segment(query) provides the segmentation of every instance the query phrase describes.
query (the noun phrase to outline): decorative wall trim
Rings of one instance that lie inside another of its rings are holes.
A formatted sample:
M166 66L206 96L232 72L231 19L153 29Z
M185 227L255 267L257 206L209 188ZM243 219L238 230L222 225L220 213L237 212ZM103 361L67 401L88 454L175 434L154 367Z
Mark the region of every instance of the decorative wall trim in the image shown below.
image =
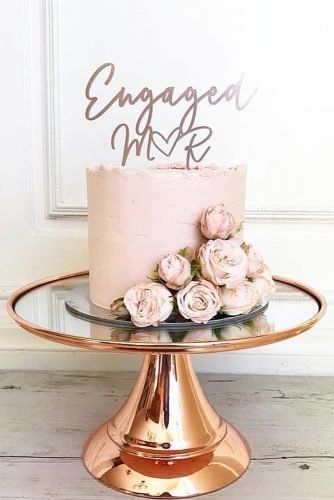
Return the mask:
M256 207L247 209L245 218L247 222L263 222L267 223L274 222L312 222L316 222L327 223L334 222L334 207L311 207L300 206L296 207ZM59 219L66 218L82 218L87 216L87 207L66 206L66 208L57 206L50 210L48 214L50 218L55 218Z
M253 222L334 222L334 207L329 206L327 207L317 206L313 207L307 206L299 206L295 207L259 207L246 210L246 220Z
M42 46L42 70L44 102L43 110L45 127L44 128L44 141L46 192L46 210L48 216L55 216L58 210L67 210L71 207L66 207L62 202L61 156L60 155L60 143L59 139L61 126L60 122L59 101L59 60L58 35L59 31L58 18L58 1L48 0L40 3L41 8Z
M43 89L44 137L44 142L46 193L46 213L49 218L76 217L86 215L87 209L84 205L72 205L65 202L63 197L61 159L60 136L61 126L59 104L60 100L59 95L59 51L58 36L59 32L58 9L58 0L41 0L40 6L41 12L42 46L42 67Z
M46 191L46 217L54 219L82 218L87 215L87 208L83 205L71 205L63 199L60 139L60 130L61 126L59 108L59 53L58 39L59 31L58 8L58 0L40 0L43 52L42 73L44 92L44 127L45 133L44 137ZM263 207L251 207L246 212L246 220L254 222L334 222L334 206L317 206L313 207L305 206L277 207L273 206Z

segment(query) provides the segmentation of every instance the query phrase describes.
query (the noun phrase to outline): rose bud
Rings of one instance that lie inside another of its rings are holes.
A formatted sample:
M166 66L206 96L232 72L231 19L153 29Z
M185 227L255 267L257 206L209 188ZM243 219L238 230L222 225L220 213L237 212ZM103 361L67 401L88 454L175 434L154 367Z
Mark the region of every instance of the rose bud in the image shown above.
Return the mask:
M248 269L248 260L246 254L235 240L227 240L218 239L210 240L201 246L198 256L201 274L204 278L217 285L224 285L229 288L234 288L244 281L246 277Z
M160 278L164 281L167 287L174 290L178 290L182 288L190 281L192 277L191 272L191 265L187 258L184 257L179 254L167 254L161 261L158 267L158 274Z
M263 272L264 268L264 263L263 258L260 252L251 245L246 245L243 247L248 259L248 269L247 276L252 278L257 276L258 275Z
M259 295L256 287L253 283L249 281L245 281L239 285L234 289L229 289L225 287L220 290L221 307L220 312L230 316L235 316L241 314L246 314L250 312L259 302Z
M167 319L173 311L173 297L170 291L163 285L156 283L144 283L133 287L127 291L124 297L124 303L130 314L132 322L139 327L156 326L161 322Z
M214 239L218 238L225 239L229 238L232 234L234 230L235 226L235 222L232 214L228 212L222 203L217 205L209 207L203 215L200 222L202 235L208 239Z
M192 281L184 288L177 293L177 299L178 309L180 313L184 318L189 319L196 323L206 323L217 314L220 308L220 299L218 289L211 283L202 279L199 281Z

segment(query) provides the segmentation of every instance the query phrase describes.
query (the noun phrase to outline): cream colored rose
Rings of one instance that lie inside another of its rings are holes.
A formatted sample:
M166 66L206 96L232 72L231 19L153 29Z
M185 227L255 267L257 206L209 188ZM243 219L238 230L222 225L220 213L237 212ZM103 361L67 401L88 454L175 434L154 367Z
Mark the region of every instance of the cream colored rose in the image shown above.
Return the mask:
M156 326L161 322L167 319L173 311L173 297L170 291L163 285L156 283L144 283L133 287L127 291L124 297L124 303L130 314L132 322L138 327Z
M201 246L198 257L202 276L206 279L217 285L224 285L229 288L234 288L245 280L248 269L248 260L245 253L238 243L233 240L227 240L218 239L210 240Z
M184 318L189 319L197 323L206 323L217 314L220 308L220 300L219 293L216 287L211 283L202 279L199 281L192 281L184 288L177 293L177 301L179 312Z
M260 252L251 245L247 245L243 248L248 258L248 269L247 276L252 278L257 276L258 275L263 272L264 268L264 263L263 258Z
M239 285L234 289L229 289L225 287L221 288L220 291L221 307L220 311L225 314L231 316L235 316L241 314L246 314L250 312L259 302L259 295L256 287L253 283L249 281L245 281Z
M218 238L225 239L229 238L232 234L234 230L235 226L235 222L232 214L227 211L223 203L213 206L211 206L206 210L201 219L201 229L202 235L208 239L214 239Z
M269 298L274 294L276 290L276 286L274 280L272 279L272 275L268 267L264 266L262 273L261 273L254 278L253 277L252 281L256 288L258 292L260 299L261 304L268 302Z
M191 279L191 265L189 261L184 257L179 254L171 253L164 257L161 261L158 267L158 274L160 278L164 281L167 287L174 290L178 290L184 287Z

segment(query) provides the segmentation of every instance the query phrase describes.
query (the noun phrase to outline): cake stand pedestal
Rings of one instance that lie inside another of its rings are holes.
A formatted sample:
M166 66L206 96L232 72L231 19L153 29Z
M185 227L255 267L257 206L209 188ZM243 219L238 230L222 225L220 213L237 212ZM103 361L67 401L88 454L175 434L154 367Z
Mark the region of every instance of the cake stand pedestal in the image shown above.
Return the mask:
M278 300L272 299L265 316L261 317L261 331L257 321L238 325L231 338L231 329L223 329L218 333L206 327L197 334L186 332L181 340L174 341L171 333L169 341L158 333L151 333L143 339L143 329L126 331L86 322L72 316L65 310L64 301L67 292L88 280L87 271L44 279L26 286L13 294L8 305L10 315L27 330L44 338L69 345L109 351L141 353L145 355L139 376L129 397L117 413L99 428L89 439L84 449L83 461L90 474L104 485L125 493L146 497L165 497L184 498L213 492L236 481L247 469L250 459L250 448L244 437L229 423L216 412L204 395L190 361L190 354L234 350L268 344L294 336L312 327L323 315L326 307L324 299L319 293L305 285L283 278L276 277ZM30 305L35 303L39 304L37 314ZM297 307L301 300L304 307Z
M225 487L240 477L247 468L250 460L250 449L246 441L236 429L220 417L205 397L187 354L149 354L145 356L140 374L130 396L121 409L90 438L84 450L84 463L89 472L98 480L115 489L129 493L160 497L185 497L207 493Z

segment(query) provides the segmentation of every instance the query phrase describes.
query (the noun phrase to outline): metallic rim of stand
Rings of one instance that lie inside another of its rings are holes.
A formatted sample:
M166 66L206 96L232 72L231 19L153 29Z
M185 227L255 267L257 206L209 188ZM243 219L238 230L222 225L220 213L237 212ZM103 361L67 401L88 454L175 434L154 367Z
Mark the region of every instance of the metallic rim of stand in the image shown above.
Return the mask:
M263 335L255 337L241 339L210 342L201 342L187 343L177 342L170 344L153 344L138 342L134 343L118 342L113 342L102 340L91 339L87 338L50 330L44 327L30 323L16 313L15 308L16 304L24 295L37 288L55 282L77 277L84 276L90 273L86 270L48 277L31 283L19 289L12 294L8 301L8 313L18 324L26 330L38 336L52 341L71 346L107 351L120 352L147 353L163 353L167 354L180 353L192 353L190 354L229 351L250 348L273 343L295 336L309 329L322 318L326 310L326 302L323 296L319 292L305 284L284 277L274 276L275 281L294 286L307 293L317 302L319 309L317 313L306 321L289 328L278 331L269 335Z

